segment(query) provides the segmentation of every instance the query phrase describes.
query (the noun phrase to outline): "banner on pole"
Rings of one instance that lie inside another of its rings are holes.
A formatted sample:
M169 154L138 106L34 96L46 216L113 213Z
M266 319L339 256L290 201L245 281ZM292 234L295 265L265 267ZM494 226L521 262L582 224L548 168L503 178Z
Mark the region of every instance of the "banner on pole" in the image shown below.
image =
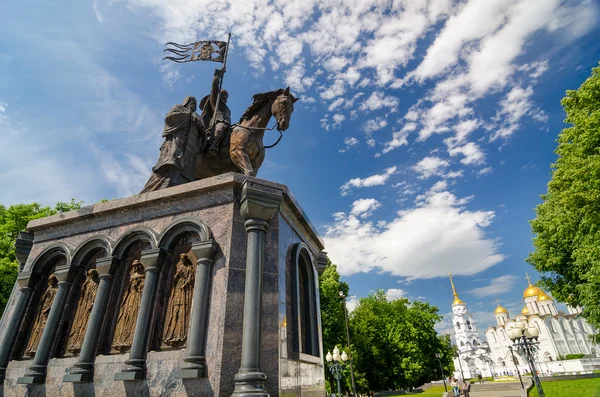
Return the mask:
M172 53L176 56L167 56L162 59L168 59L178 63L183 63L197 61L211 61L223 63L224 62L227 46L227 42L221 41L214 41L199 41L194 43L183 45L172 42L165 43L166 46L171 46L171 48L167 48L163 51Z

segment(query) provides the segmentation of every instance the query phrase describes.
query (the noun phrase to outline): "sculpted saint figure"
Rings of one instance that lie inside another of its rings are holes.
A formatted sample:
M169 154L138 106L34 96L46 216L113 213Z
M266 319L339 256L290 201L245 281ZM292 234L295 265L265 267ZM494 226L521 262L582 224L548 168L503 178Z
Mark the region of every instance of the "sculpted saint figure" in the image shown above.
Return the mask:
M186 341L192 302L195 277L195 272L194 265L187 256L186 254L181 254L175 270L168 306L165 323L163 338L163 343L173 348L181 347Z
M210 145L207 152L207 157L217 157L219 153L219 145L228 128L231 124L231 112L227 105L228 93L226 90L221 90L221 94L218 109L216 105L219 88L219 82L221 77L225 71L216 69L213 79L211 91L209 95L204 97L201 101L200 106L203 109L202 118L204 125L207 126L207 140ZM211 125L216 108L216 115L214 119L214 125Z
M194 97L188 96L181 105L176 105L166 114L164 130L162 135L165 140L161 146L159 158L152 170L153 172L141 193L163 189L193 181L194 177L196 157L203 145L204 131L201 120L196 112L197 103Z
M78 354L81 349L85 334L88 322L93 306L98 288L98 273L96 269L89 269L87 273L86 281L82 284L81 294L70 331L67 343L67 350L74 355Z
M145 275L143 266L139 260L133 260L132 267L130 273L129 283L120 306L113 342L113 347L122 353L129 349L133 340L137 316L141 302L142 294L144 283Z
M54 298L57 292L58 281L55 275L51 275L48 280L48 285L46 290L42 296L40 302L40 306L36 315L32 330L26 350L25 354L31 357L35 355L44 328L49 315Z

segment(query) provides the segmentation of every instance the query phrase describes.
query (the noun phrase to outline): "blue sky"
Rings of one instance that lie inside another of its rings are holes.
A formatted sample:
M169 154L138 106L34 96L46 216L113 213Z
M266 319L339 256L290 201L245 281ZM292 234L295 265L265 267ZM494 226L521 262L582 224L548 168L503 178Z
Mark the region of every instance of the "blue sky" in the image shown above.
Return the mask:
M234 33L225 81L234 120L249 106L252 94L290 85L300 100L281 144L269 151L258 176L288 185L324 238L331 258L338 266L356 299L382 287L392 297L406 296L436 304L443 314L449 313L452 296L447 274L452 271L461 297L477 315L480 328L490 325L496 297L513 312L522 307L521 294L526 285L525 272L539 277L524 261L532 248L529 222L549 179L555 140L565 118L559 102L567 89L577 89L600 59L599 24L600 6L597 1L520 0L395 0L259 0L214 2L202 0L102 0L50 2L28 1L0 3L0 135L4 142L0 150L0 202L6 205L34 201L50 204L74 197L89 203L136 194L144 184L157 157L164 114L187 95L206 96L215 64L202 62L180 65L161 60L165 41L184 43L202 39L225 39L227 31ZM266 143L275 142L276 134L266 135Z

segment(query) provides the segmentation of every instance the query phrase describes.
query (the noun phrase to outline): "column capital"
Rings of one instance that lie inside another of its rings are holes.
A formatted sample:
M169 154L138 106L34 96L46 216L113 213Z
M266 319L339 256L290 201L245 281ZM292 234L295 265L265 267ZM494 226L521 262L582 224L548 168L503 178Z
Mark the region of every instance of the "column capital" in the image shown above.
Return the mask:
M56 269L53 274L55 275L57 279L59 284L64 282L71 283L76 278L78 274L81 269L77 267L71 266L62 266Z
M242 185L242 195L240 203L240 210L242 218L246 221L252 219L262 220L267 222L271 219L278 209L283 199L283 191L279 189L273 188L247 179Z
M165 248L159 247L160 248L149 249L141 252L140 262L143 264L145 271L153 271L157 270L160 271L166 259L166 257L169 251Z
M118 268L121 263L120 259L114 256L109 256L101 258L96 260L96 269L99 275L99 276L106 275L114 275Z
M191 249L198 261L199 260L204 259L208 259L212 260L216 253L218 248L218 244L214 240L211 239L207 240L193 243Z
M26 262L32 247L33 243L34 234L27 232L20 232L16 240L15 245L15 254L20 265L21 270Z
M32 273L30 272L20 272L18 275L17 281L18 287L20 290L26 288L32 288Z
M317 257L317 271L320 276L325 270L328 262L328 259L327 252L323 251L320 251Z

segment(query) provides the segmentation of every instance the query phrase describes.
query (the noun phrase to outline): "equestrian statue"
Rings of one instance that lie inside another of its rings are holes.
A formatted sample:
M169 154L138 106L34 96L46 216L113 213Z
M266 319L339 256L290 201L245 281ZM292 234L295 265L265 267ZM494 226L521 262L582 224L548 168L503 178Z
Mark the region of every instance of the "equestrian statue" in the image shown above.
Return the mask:
M181 105L176 105L166 114L163 135L164 141L161 146L159 158L152 170L152 174L141 193L154 191L230 172L236 172L255 177L265 158L265 146L263 142L264 132L276 128L280 134L277 144L281 138L281 133L287 129L297 100L290 92L290 88L255 94L252 98L253 102L244 113L237 124L232 124L230 110L227 104L229 94L222 86L229 43L209 41L194 43L184 46L173 43L166 43L177 46L177 50L167 49L180 57L164 57L179 63L197 60L209 60L223 62L223 68L215 70L210 94L200 100L201 117L196 113L197 101L193 96L187 97ZM271 128L267 127L272 116L275 118L276 125ZM191 51L191 55L185 55L187 51Z

